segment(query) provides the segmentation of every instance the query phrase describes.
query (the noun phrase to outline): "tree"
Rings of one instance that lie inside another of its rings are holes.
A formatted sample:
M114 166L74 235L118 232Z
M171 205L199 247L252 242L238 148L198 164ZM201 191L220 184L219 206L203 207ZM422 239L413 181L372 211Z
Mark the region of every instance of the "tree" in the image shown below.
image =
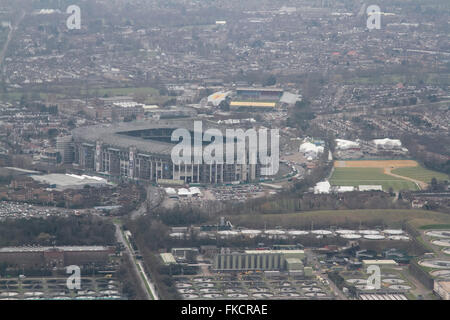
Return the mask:
M38 235L37 240L37 242L40 244L44 245L47 244L47 245L51 243L50 242L52 237L50 234L43 232L42 232Z
M432 191L436 191L438 188L438 183L436 178L434 176L431 181L431 189Z
M275 76L273 75L271 75L265 80L264 85L265 86L272 86L276 84L277 82L277 80Z

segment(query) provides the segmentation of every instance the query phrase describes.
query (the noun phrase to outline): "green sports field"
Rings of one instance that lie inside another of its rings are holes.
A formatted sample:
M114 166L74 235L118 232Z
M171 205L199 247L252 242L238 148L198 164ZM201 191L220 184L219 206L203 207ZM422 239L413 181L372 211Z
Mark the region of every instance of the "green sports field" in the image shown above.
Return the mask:
M338 186L349 186L370 185L382 185L384 191L388 191L391 187L394 191L407 190L420 190L415 183L384 174L384 170L381 168L336 168L330 180L330 184Z
M367 226L372 225L379 225L381 221L390 227L401 228L406 221L414 227L418 227L425 226L429 228L434 225L440 225L442 226L450 224L450 217L448 214L426 210L390 209L367 209L363 210L336 210L314 211L308 211L284 214L256 214L232 215L228 217L234 224L251 228L273 228L277 226L281 226L285 228L296 228L307 229L311 228L313 222L315 227L324 226L336 226L349 227L362 224ZM215 220L210 221L212 224Z
M405 167L403 168L399 168L392 170L392 173L403 176L411 178L417 180L422 181L426 183L430 183L433 177L440 181L449 180L449 178L446 174L426 169L422 167Z

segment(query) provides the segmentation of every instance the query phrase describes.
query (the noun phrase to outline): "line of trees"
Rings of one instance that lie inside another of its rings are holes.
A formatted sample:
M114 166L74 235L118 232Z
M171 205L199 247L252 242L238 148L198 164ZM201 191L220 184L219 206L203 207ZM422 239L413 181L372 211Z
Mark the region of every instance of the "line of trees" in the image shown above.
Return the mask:
M0 247L7 246L40 245L101 245L113 245L115 242L115 229L113 224L104 220L91 216L86 216L82 217L71 217L67 218L59 217L54 217L34 219L10 219L0 222Z

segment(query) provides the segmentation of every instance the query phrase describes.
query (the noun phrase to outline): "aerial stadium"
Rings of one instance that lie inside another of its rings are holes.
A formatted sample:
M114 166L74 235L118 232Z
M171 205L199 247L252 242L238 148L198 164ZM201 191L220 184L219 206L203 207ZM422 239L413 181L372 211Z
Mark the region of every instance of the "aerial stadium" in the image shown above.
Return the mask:
M226 163L201 163L195 162L175 164L172 160L172 151L178 142L173 142L171 138L174 131L179 128L184 128L191 132L195 141L194 121L184 120L174 120L172 121L151 121L96 125L78 128L72 132L74 151L74 163L86 172L91 172L113 177L136 180L150 181L159 183L176 184L190 183L197 184L224 184L236 182L250 182L259 180L261 173L261 166L259 161L255 164L249 162L247 155L246 162L240 164L236 162L232 164ZM214 129L218 129L224 132L225 127L218 127L214 123ZM208 130L208 123L203 123L204 130ZM204 147L212 142L201 142ZM246 144L246 151L248 154L248 148Z

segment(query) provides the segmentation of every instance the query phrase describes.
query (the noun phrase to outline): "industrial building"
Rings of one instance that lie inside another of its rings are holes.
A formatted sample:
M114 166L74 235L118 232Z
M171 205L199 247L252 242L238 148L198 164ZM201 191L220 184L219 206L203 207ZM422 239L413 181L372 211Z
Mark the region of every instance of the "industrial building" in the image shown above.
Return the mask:
M245 164L225 164L225 157L222 164L217 163L207 164L192 161L188 164L174 165L171 156L172 150L178 142L174 143L171 139L172 133L179 128L183 128L189 131L195 137L193 121L180 121L174 120L166 122L145 121L141 122L124 123L109 125L99 125L77 128L72 132L74 141L74 162L81 168L88 172L95 172L103 175L128 179L150 181L173 181L182 183L194 183L217 184L229 183L237 181L242 182L256 181L260 178L261 167L258 160L256 164L251 164L247 155ZM245 149L248 155L248 144Z
M69 189L81 189L86 186L95 187L103 187L109 184L105 179L99 177L83 175L65 174L49 174L47 175L32 175L31 178L36 181L40 183L47 184L51 187L57 190L61 191Z
M113 252L110 248L102 246L69 246L47 247L38 247L8 247L0 248L0 264L4 263L10 266L27 267L35 268L40 267L62 267L72 265L82 265L94 263L97 264L106 264L109 259L109 255Z
M171 253L175 258L179 259L186 260L190 257L194 257L198 255L199 254L199 250L196 248L172 248Z
M303 270L303 264L301 260L304 258L304 250L247 250L243 252L223 252L215 256L213 266L214 271L280 271L298 271Z
M440 296L442 300L450 300L450 281L444 281L440 280L442 281L434 281L434 292Z
M171 253L161 253L160 256L164 264L164 265L168 265L175 264L177 263L175 258L174 257Z

